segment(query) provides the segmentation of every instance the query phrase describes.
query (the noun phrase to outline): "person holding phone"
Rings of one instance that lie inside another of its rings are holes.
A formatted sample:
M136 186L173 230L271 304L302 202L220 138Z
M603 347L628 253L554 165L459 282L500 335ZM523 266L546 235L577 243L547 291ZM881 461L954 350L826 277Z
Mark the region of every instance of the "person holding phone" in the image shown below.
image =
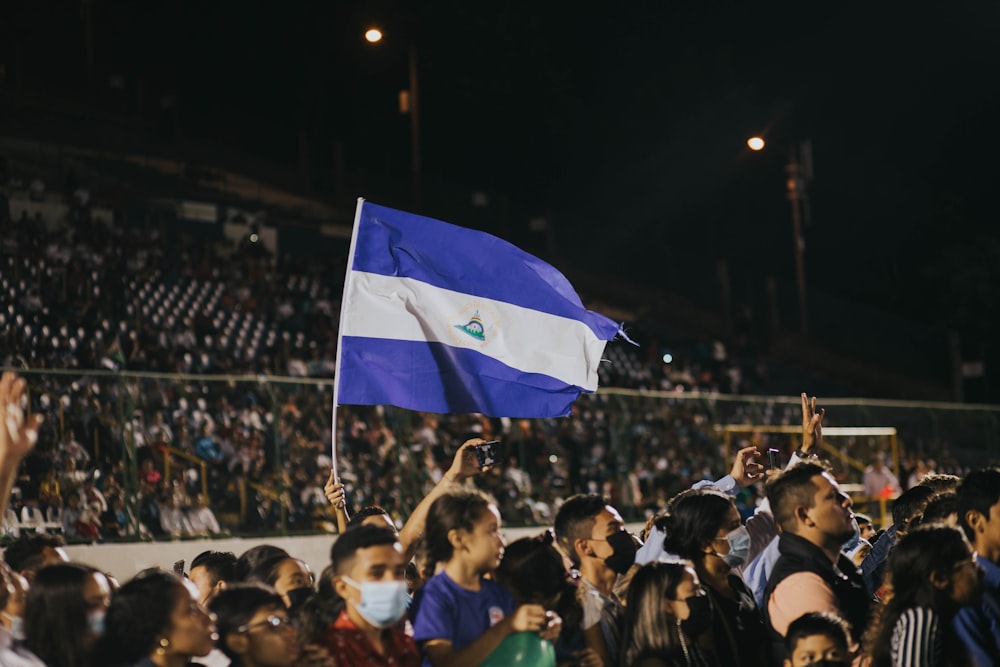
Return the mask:
M481 438L473 438L464 442L456 452L451 465L441 479L414 509L398 534L399 542L402 547L407 562L414 557L418 540L424 532L428 510L435 500L443 495L457 484L491 469L492 465L480 466L476 448L483 445L500 443L497 441L489 443ZM324 490L327 498L335 506L340 505L340 510L346 518L345 526L350 519L346 510L344 485L336 477L333 470ZM370 521L376 525L385 526L386 522L380 512L378 516L373 515Z

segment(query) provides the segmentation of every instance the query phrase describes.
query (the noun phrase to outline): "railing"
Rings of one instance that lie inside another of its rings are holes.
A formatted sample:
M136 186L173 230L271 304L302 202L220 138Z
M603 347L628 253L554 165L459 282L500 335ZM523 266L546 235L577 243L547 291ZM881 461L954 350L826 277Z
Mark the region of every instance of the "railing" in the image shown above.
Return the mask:
M167 480L171 479L172 459L177 458L185 460L199 467L199 478L201 483L202 495L205 499L207 505L210 501L208 489L207 463L199 457L193 454L171 447L162 447L163 452L164 476Z
M476 480L500 500L506 524L548 523L560 498L581 490L608 493L627 517L637 520L685 485L702 478L723 476L730 466L729 450L751 433L763 449L777 446L787 456L797 445L800 398L636 391L608 388L578 399L573 418L501 421L467 416L430 416L390 407L342 406L338 412L338 454L351 508L378 503L402 521L434 482L434 466L447 467L453 449L471 431L503 440L507 461L498 472ZM189 464L197 465L201 477L195 489L209 498L216 513L235 534L311 531L324 518L321 504L303 507L298 496L305 485L320 489L329 469L331 379L223 375L207 376L133 372L18 369L28 380L32 410L46 412L36 455L55 458L64 432L71 427L105 473L120 477L128 517L140 517L138 495L139 460L145 457L143 437L158 411L175 435L161 465L164 480L172 480ZM880 450L893 457L893 467L904 475L912 459L935 459L938 472L959 472L1000 459L1000 407L819 397L827 412L824 426L825 446L844 484L858 484L865 464ZM204 426L207 418L232 457L217 471L194 454L195 421ZM251 492L281 506L263 525L249 523ZM513 488L501 472L513 468L515 461L534 488L529 496ZM130 519L130 538L140 535L137 520ZM20 483L29 502L32 479ZM885 499L874 499L880 516L885 514Z

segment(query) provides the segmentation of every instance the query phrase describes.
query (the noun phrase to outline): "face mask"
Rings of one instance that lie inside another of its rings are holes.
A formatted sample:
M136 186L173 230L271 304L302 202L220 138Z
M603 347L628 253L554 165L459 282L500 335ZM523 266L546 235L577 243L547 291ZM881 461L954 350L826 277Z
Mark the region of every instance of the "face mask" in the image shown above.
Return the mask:
M848 667L848 662L839 660L826 659L822 659L811 663L806 667Z
M850 539L843 544L842 551L852 551L859 543L861 535L860 532L860 527L855 518L852 522L854 526L854 533Z
M689 609L689 617L680 622L681 630L691 639L695 639L706 631L711 627L712 619L712 609L711 602L706 595L699 595L690 597L685 600Z
M726 537L729 547L729 554L722 555L723 561L731 568L735 568L743 564L749 551L750 543L751 539L745 526L742 526L730 532Z
M625 574L634 563L637 548L631 537L626 531L622 530L608 537L606 542L612 547L613 551L612 555L606 558L605 563L615 572L619 574Z
M385 581L356 583L348 577L342 576L342 580L361 591L361 604L356 604L349 601L367 622L380 629L388 627L400 620L406 612L409 601L409 597L405 581Z
M293 589L286 592L285 596L289 599L288 611L292 614L302 607L305 602L313 596L314 592L311 587L303 587L301 588Z
M103 635L105 630L106 609L99 609L88 612L87 616L88 626L92 635L99 637Z
M16 641L25 641L24 620L22 616L12 616L2 612L3 617L9 620L11 625L10 630L12 638Z

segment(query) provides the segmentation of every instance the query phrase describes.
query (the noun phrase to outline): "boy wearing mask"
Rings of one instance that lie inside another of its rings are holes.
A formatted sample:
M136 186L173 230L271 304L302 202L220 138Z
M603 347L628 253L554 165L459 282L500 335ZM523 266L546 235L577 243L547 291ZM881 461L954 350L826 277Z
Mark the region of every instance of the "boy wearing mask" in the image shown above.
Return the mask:
M335 542L331 550L331 559L335 567L334 589L346 602L346 607L329 627L319 642L331 653L337 665L381 665L397 667L419 667L421 660L416 644L404 632L401 625L406 613L408 599L403 552L395 534L388 528L366 525L346 530Z

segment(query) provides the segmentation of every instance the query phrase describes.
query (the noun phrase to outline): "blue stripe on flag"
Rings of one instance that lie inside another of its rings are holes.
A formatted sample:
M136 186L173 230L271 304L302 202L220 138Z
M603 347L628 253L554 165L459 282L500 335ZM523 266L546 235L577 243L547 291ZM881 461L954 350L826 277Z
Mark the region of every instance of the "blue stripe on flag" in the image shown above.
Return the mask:
M585 322L602 341L614 338L619 328L612 320L586 309L567 279L552 266L495 236L432 219L363 202L357 233L353 270L392 276L409 277L439 287L521 306Z
M476 351L435 343L343 336L340 350L340 404L372 405L387 404L420 411L443 413L481 413L493 417L517 417L521 418L566 416L570 414L572 404L582 390L545 375L520 371Z

